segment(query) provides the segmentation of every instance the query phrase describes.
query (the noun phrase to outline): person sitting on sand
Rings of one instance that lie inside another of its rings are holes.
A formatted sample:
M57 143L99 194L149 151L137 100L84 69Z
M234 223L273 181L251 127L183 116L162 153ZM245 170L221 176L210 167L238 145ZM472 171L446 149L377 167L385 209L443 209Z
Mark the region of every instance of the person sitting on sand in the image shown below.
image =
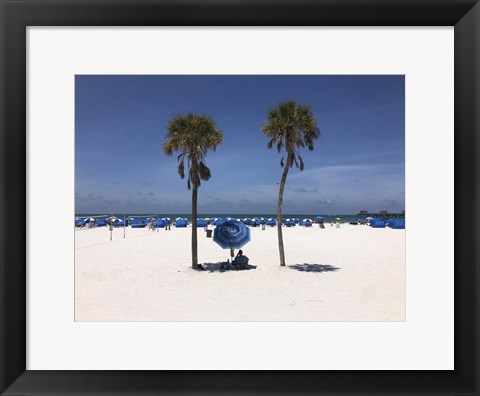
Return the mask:
M238 265L248 265L249 259L247 256L243 255L243 251L241 250L239 250L234 260L234 263Z

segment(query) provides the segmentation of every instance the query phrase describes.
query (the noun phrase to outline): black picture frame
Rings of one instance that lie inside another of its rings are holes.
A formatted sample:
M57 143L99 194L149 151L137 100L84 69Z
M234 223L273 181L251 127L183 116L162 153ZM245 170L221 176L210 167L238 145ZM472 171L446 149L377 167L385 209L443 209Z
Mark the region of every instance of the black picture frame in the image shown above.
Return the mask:
M477 0L325 0L281 0L277 1L259 0L187 0L183 1L153 0L102 0L0 0L1 25L0 202L1 327L0 340L0 391L2 395L87 395L114 394L131 395L224 394L253 395L286 394L353 395L367 394L390 395L479 395L479 232L479 164L480 88L480 6ZM455 147L455 224L459 225L455 230L455 370L449 371L178 371L26 371L26 230L23 222L6 222L7 217L25 218L26 200L26 27L31 26L136 26L230 25L261 26L455 26Z

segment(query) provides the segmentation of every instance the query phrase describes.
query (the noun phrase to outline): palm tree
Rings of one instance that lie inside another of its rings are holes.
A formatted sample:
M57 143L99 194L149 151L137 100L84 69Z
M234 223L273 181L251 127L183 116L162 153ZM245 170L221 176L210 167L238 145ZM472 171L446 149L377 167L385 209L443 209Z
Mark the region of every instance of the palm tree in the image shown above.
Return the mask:
M280 163L283 168L283 171L279 189L277 209L277 225L280 260L280 265L285 267L285 258L282 231L282 206L284 189L288 172L290 168L294 165L302 171L304 168L304 163L299 153L299 149L306 147L311 152L314 148L313 142L319 137L320 133L315 115L309 105L298 104L294 101L288 101L279 104L276 108L269 109L266 121L261 130L270 138L268 144L268 148L275 146L279 153L285 152L286 156L285 163L283 155Z
M192 239L191 243L192 255L192 268L198 269L197 226L197 194L202 180L206 181L210 179L211 175L210 169L205 165L205 158L208 151L212 149L215 150L222 143L223 137L223 132L217 128L212 118L206 115L188 113L184 115L176 115L168 122L166 139L163 148L164 153L171 156L175 152L179 153L178 158L178 172L181 178L185 178L185 160L187 163L188 173L187 182L188 190L192 189Z

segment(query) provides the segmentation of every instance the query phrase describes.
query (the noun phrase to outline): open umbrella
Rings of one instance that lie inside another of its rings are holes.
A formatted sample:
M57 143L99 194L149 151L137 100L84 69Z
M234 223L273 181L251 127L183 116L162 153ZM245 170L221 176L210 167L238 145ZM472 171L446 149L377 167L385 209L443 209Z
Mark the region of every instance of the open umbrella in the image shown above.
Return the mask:
M276 219L272 218L268 218L267 221L267 223L266 224L270 226L275 226L277 223Z
M214 228L214 233L213 240L224 249L239 249L241 248L250 241L250 230L247 226L240 222L234 221L226 221Z
M343 220L341 218L337 217L336 220Z

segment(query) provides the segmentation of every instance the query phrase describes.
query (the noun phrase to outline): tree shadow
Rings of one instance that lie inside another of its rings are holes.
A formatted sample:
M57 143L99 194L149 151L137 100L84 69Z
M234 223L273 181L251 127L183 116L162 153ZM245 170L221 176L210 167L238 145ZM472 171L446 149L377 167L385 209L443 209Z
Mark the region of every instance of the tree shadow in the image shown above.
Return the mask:
M339 270L340 268L335 267L331 265L321 264L312 264L302 263L304 264L299 264L289 265L288 267L295 270L303 272L315 272L319 273L324 272L331 272Z
M219 272L236 271L240 271L256 269L257 267L258 266L250 265L246 265L242 267L237 269L235 268L228 268L228 263L226 262L219 262L217 263L203 263L200 265L204 268L203 269L209 272Z

